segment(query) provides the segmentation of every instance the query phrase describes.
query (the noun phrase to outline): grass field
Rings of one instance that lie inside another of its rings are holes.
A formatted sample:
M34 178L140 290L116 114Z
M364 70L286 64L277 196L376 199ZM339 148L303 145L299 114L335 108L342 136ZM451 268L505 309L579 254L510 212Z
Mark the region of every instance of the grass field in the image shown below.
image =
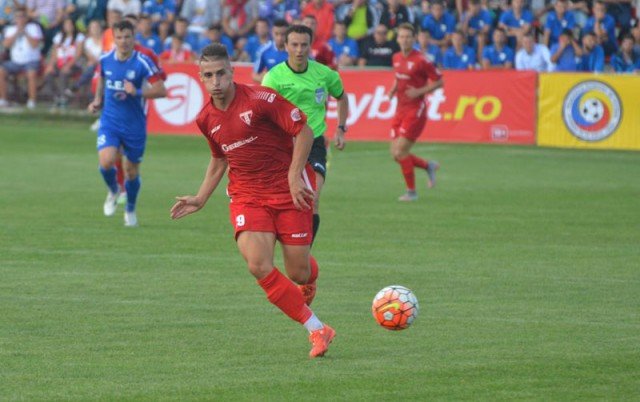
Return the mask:
M419 144L415 152L442 162L437 189L420 189L420 201L407 205L395 201L404 189L399 169L388 157L387 143L351 143L343 153L334 152L322 206L322 225L314 252L322 267L314 308L319 317L334 326L339 334L325 359L308 360L307 333L268 303L236 252L223 191L216 192L203 212L173 223L167 215L174 196L196 192L210 156L202 137L150 137L143 169L143 185L138 208L140 228L124 228L120 212L114 219L101 216L105 189L97 170L95 136L84 122L1 116L0 139L0 400L334 400L357 401L404 400L639 400L640 389L640 153L553 150L530 147ZM381 287L398 283L415 290L422 307L414 327L400 333L377 328L369 311L372 298Z

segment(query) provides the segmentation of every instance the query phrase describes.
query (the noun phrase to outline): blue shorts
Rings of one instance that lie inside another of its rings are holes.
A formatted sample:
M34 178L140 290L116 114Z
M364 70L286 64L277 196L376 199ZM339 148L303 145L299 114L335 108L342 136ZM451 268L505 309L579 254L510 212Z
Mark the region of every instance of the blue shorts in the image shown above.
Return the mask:
M97 138L97 150L99 151L104 148L109 147L114 147L118 148L122 147L123 153L129 161L136 164L141 162L144 154L146 142L146 134L133 136L131 134L127 134L108 128L101 127L98 131Z
M20 73L24 71L39 71L41 65L40 61L28 62L23 64L14 62L9 60L2 63L2 67L10 74L16 74Z

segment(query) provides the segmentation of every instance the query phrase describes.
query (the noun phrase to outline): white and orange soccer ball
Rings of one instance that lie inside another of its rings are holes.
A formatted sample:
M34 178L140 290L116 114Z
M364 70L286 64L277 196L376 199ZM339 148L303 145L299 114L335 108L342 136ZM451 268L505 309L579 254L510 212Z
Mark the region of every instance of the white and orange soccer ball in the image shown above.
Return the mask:
M377 293L373 300L372 307L372 313L379 325L388 330L402 330L407 328L413 323L417 316L419 311L419 306L417 298L411 290L405 287L398 285L393 285L384 288Z

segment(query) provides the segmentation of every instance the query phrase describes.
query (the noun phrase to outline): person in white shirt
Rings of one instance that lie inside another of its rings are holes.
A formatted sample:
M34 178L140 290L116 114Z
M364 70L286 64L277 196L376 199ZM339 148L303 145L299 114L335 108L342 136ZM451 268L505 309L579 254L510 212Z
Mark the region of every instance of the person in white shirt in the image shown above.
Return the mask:
M35 108L37 95L37 77L41 64L41 57L40 48L43 38L43 33L38 24L28 22L27 17L27 12L25 8L16 8L14 15L15 25L8 26L5 30L4 34L3 47L10 50L10 60L4 62L0 67L0 107L4 107L8 106L7 97L7 77L11 74L18 74L22 72L26 72L28 87L28 99L27 108L31 109Z
M551 62L550 51L545 45L535 43L533 34L527 34L523 37L522 48L516 53L515 60L515 64L516 70L533 70L539 72L548 72L553 71L553 63Z
M120 12L124 16L130 14L134 15L139 16L141 12L142 5L140 0L108 0L107 6L107 10L116 10Z

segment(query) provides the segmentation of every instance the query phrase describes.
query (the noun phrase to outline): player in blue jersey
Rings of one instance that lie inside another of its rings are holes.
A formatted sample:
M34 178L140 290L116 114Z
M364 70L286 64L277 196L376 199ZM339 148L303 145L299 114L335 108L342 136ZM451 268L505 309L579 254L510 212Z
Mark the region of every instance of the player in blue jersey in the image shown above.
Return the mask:
M164 97L167 93L163 82L158 73L158 68L150 58L135 50L134 26L127 20L114 24L113 30L115 49L100 58L100 74L94 100L88 107L89 111L94 113L102 109L97 139L97 147L99 159L100 171L108 188L108 193L103 208L105 216L112 216L116 213L118 195L120 191L117 183L115 163L120 146L126 158L124 165L125 175L125 187L128 197L124 217L126 226L137 226L137 218L135 209L137 197L140 187L139 167L144 153L146 140L146 122L145 99Z
M260 83L266 72L276 65L288 59L288 54L285 48L285 44L286 32L289 25L285 20L276 20L273 25L272 30L272 40L258 51L258 55L254 65L252 77L255 82Z

